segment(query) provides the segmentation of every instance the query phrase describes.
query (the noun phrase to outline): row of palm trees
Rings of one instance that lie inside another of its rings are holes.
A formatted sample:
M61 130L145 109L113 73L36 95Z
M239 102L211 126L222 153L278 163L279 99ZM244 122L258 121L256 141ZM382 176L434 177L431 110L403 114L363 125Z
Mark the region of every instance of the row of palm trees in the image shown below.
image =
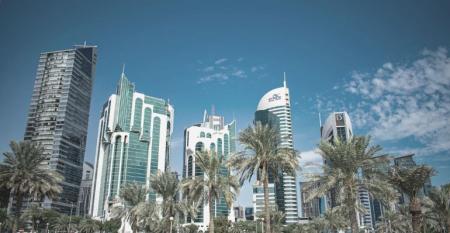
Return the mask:
M127 183L121 189L118 202L113 209L113 216L129 222L134 232L140 231L153 232L169 232L181 223L187 215L195 219L199 206L208 205L210 216L214 216L214 204L223 199L230 206L238 193L240 186L256 177L263 183L264 195L264 232L268 233L293 230L293 232L335 232L339 230L350 228L353 233L358 232L358 214L365 211L357 196L359 189L366 189L371 195L382 203L386 211L377 228L387 230L379 232L409 232L418 233L428 226L438 232L448 232L450 222L449 207L449 193L447 188L433 190L428 199L423 198L419 193L425 182L434 174L434 170L427 166L418 166L411 168L389 167L390 156L382 153L381 146L371 146L369 137L354 137L346 141L323 142L319 143L319 151L325 162L322 173L309 178L320 185L316 187L309 187L312 194L309 199L328 195L332 190L337 205L322 216L305 225L294 225L287 228L281 228L273 221L276 211L270 208L268 187L269 177L277 182L283 174L294 175L299 169L299 153L293 149L279 146L281 139L277 131L269 125L263 125L258 122L239 133L239 141L243 149L226 160L213 151L198 151L195 155L195 163L204 175L188 177L181 181L169 171L151 175L150 190L137 183ZM30 142L11 142L11 152L5 153L5 159L0 166L0 186L8 188L15 199L15 209L13 230L17 230L23 200L41 200L45 197L52 198L62 189L58 184L62 177L43 167L45 158L40 147ZM410 200L404 215L396 205L399 192L406 194ZM159 204L149 201L149 193L155 194L163 200ZM214 218L210 218L208 232L215 233ZM393 223L410 221L402 231L401 224ZM228 172L223 173L224 166ZM181 199L179 193L183 194Z

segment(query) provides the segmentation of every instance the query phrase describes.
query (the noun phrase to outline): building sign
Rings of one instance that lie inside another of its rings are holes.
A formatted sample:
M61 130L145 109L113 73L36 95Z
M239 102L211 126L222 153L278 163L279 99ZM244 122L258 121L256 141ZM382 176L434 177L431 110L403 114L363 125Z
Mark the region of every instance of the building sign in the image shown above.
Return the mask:
M267 101L271 102L279 100L281 100L281 96L278 94L273 94L273 96L269 98L269 100Z
M345 122L344 115L343 113L337 113L336 115L335 113L336 126L345 126Z

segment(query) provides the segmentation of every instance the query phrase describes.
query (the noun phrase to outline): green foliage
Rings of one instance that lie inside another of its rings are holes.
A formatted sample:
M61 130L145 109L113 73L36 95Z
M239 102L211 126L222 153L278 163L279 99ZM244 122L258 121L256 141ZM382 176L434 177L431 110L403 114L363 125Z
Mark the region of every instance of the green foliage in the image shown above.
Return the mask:
M424 208L425 210L424 217L425 223L429 226L427 227L433 229L437 232L449 232L450 228L450 187L447 185L445 185L440 188L433 188L429 194L424 201Z
M194 224L191 224L187 225L183 227L181 227L181 232L184 233L197 233L198 229L198 226Z
M232 224L228 219L227 217L222 216L214 218L215 232L218 233L228 233L230 230L232 226Z
M320 197L325 195L334 189L336 196L337 204L345 207L345 211L342 212L351 226L354 233L358 230L357 219L357 212L364 212L365 210L358 201L358 190L362 188L366 189L374 196L380 200L392 200L396 197L393 187L387 182L386 178L385 169L388 165L389 159L384 155L378 155L382 148L379 146L369 146L370 141L370 137L354 137L347 141L341 141L337 140L332 143L322 141L319 146L320 153L325 161L327 161L323 167L323 174L315 176L311 179L318 182L319 187L315 188L313 184L305 188L310 190L311 194L307 201L309 201L316 197Z
M91 219L82 219L79 224L78 227L79 232L82 233L93 233L99 231L101 228L101 222Z
M120 219L114 218L109 220L108 220L102 223L101 226L101 231L107 233L117 233L120 228L121 224L121 223Z

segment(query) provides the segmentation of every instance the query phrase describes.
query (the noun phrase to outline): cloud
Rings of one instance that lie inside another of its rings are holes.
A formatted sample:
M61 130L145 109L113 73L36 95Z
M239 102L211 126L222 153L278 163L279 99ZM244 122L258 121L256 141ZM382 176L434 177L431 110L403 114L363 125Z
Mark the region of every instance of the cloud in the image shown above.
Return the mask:
M450 61L447 50L443 48L435 50L424 50L418 59L410 63L402 64L386 63L372 73L353 72L351 79L344 86L346 92L358 97L359 101L350 112L354 127L367 128L369 133L379 141L395 141L413 139L419 147L414 149L418 155L427 155L450 151Z
M219 59L214 62L216 65L226 62L228 59L226 58L222 58L220 59Z
M302 179L307 179L309 176L320 173L322 172L323 160L321 155L319 154L318 149L315 149L303 152L300 153L300 157L299 162L301 170L298 174L298 176L302 177Z
M201 74L201 76L197 81L198 84L202 84L210 82L217 82L221 84L225 84L225 83L233 78L246 78L250 76L259 78L265 76L260 72L266 68L261 65L256 65L248 67L244 67L244 58L240 57L241 58L235 59L222 58L215 61L208 65L204 62L200 65L207 65L198 69Z

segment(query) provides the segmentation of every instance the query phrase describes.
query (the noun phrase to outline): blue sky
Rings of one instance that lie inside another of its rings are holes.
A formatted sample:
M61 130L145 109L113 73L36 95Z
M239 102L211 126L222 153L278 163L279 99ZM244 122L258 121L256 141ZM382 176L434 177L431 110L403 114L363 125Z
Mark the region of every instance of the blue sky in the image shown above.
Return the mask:
M432 164L439 173L433 179L434 185L449 182L450 168L450 59L447 51L450 47L450 2L445 1L188 1L42 1L0 0L0 108L0 152L8 151L8 141L22 138L39 55L43 51L62 49L86 41L99 47L97 70L91 105L86 160L93 161L99 112L103 103L114 90L124 62L127 75L136 85L138 91L149 95L169 99L175 108L175 123L171 163L174 169L181 171L183 128L201 120L203 111L215 105L216 111L230 121L235 115L239 130L249 125L260 97L269 90L282 85L282 73L286 72L291 95L295 147L302 152L305 160L317 161L313 151L319 139L318 111L324 116L335 110L347 110L354 121L354 131L358 134L372 134L375 142L385 147L385 152L394 154L412 152L417 153L418 162ZM250 204L248 189L244 189L241 202Z

